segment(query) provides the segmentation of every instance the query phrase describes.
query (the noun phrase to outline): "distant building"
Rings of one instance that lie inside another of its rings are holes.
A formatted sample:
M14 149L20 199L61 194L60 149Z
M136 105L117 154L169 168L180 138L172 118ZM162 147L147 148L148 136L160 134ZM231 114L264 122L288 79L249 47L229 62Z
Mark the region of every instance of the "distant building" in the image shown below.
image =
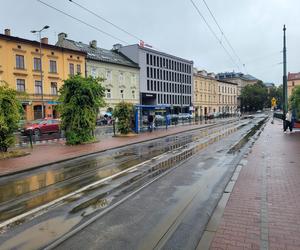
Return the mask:
M295 86L300 86L300 72L298 73L290 73L289 71L288 76L287 86L288 88L288 96L289 98L292 93L292 89L293 90Z
M208 73L204 70L198 70L194 67L194 96L193 101L195 109L195 116L206 116L215 112L234 114L237 110L237 100L238 84L221 80L217 80L214 73Z
M168 104L172 106L175 112L188 112L189 108L192 104L192 99L193 91L192 87L193 69L193 62L188 60L184 59L136 44L134 45L125 46L119 45L118 51L126 56L139 65L140 69L140 88L141 104L151 105L162 104Z
M275 87L275 84L274 83L270 83L264 82L263 84L265 85L268 91L269 94L270 92L270 90Z
M97 41L93 40L88 44L67 39L67 35L64 33L59 33L56 45L65 48L70 48L84 52L87 54L86 59L86 76L100 77L105 79L103 85L105 88L105 101L107 105L103 111L109 108L114 108L116 104L122 101L128 102L134 104L139 104L139 66L134 62L122 54L118 52L115 46L112 50L109 50L97 47Z
M222 80L218 80L218 112L225 113L233 114L234 113L238 110L238 94L237 96L238 90L238 84L233 82L229 82Z
M195 110L195 115L199 117L207 116L207 115L212 113L219 112L218 99L218 82L215 78L215 75L212 73L208 73L204 70L198 70L194 67L194 73L193 77L194 81L194 94L193 103Z
M240 101L239 97L241 93L241 89L246 86L248 85L252 85L258 82L260 80L256 78L249 74L244 74L240 72L236 73L237 72L226 72L224 73L218 73L216 77L217 77L218 80L223 80L227 82L237 83L238 85L238 94L237 92L238 98L238 105L240 108Z
M5 34L0 34L0 82L6 82L9 87L26 94L19 97L23 107L25 120L32 120L42 118L42 99L44 103L45 118L55 118L59 115L56 109L59 88L63 85L63 80L67 79L69 75L73 75L78 73L85 74L85 59L86 53L76 50L64 48L48 44L48 38L42 38L42 60L40 60L40 41L34 41L12 36L9 29L5 29ZM43 81L41 81L41 69L42 71Z

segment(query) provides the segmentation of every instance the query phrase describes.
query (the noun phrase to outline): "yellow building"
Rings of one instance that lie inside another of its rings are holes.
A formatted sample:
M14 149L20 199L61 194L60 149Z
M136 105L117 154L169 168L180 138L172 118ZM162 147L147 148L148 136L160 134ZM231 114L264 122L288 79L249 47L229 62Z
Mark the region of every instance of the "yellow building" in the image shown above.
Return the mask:
M293 90L295 86L300 86L300 72L298 73L290 73L289 71L288 76L287 86L288 90L288 99L292 93L292 89ZM1 67L0 69L1 71Z
M86 53L70 49L63 48L48 44L48 38L42 38L42 60L40 60L40 42L16 37L10 35L10 30L6 29L4 34L0 34L0 82L8 84L12 88L20 92L26 93L26 95L21 95L20 97L24 110L24 119L29 120L42 118L42 102L44 102L45 118L56 118L58 114L54 107L57 105L58 92L63 83L69 76L78 73L85 75L85 59Z
M196 69L194 69L194 98L193 102L195 110L195 115L199 117L202 116L200 117L206 116L213 113L218 112L218 98L217 100L218 95L217 90L218 92L218 82L215 78L215 75L212 73L208 73L204 70L199 71Z

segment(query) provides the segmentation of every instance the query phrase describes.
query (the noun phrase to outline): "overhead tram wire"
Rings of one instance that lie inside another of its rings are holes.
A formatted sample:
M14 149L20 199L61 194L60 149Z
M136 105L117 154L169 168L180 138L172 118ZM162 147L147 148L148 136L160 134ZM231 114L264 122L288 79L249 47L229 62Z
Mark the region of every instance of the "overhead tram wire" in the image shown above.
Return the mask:
M234 55L236 56L239 61L241 65L245 67L245 66L244 62L243 64L240 58L231 44L229 40L225 34L223 30L220 26L213 13L209 7L206 1L204 0L202 0L204 3L209 12L217 26L225 40L228 45L231 49Z
M105 22L111 25L117 29L138 40L144 40L140 38L126 30L115 24L103 17L89 9L78 3L73 0L67 0L70 2L76 5L82 9L86 11L100 19Z
M195 4L193 0L190 0L197 12L203 20L209 29L216 39L220 44L224 50L230 58L234 65L236 65L239 70L240 70L240 67L239 66L233 58L222 42L218 37L207 21L203 15L200 11L196 4Z
M78 3L73 0L67 0L70 2L76 5L80 8L95 16L101 20L111 25L117 29L123 32L133 38L138 40L139 41L143 41L144 43L144 39L141 38L128 31L121 27L115 24L107 19L103 17L91 10ZM161 51L159 48L153 46L148 44L145 41L145 46L148 47L152 48L156 50Z
M99 29L99 28L84 21L65 12L53 6L46 3L41 0L37 0L37 1L50 8L73 19L94 29L112 38L128 45L129 44L125 41L103 30Z

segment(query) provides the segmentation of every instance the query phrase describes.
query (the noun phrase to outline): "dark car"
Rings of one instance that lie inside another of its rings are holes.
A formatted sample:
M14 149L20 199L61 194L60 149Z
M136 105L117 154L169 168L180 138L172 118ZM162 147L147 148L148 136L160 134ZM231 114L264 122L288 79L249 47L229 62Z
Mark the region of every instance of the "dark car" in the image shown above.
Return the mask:
M30 133L31 130L33 135L39 135L49 133L56 133L60 132L60 120L56 119L39 119L37 120L32 121L28 123L27 123L21 131L21 133L25 135L29 135Z

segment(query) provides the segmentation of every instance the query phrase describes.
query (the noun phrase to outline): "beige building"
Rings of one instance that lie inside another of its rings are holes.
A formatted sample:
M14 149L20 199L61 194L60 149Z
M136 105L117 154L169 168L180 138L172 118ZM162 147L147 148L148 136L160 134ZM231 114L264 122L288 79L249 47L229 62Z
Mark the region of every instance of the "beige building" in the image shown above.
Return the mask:
M227 113L232 114L236 113L237 109L238 109L237 100L238 94L237 96L238 90L238 84L219 80L217 80L218 84L218 112L223 113Z
M194 98L193 103L195 110L195 116L200 117L206 116L213 113L218 112L218 82L215 78L215 75L212 73L208 73L204 70L202 70L198 71L195 67L194 69L194 73L193 77L194 81Z
M252 85L258 82L260 80L256 78L249 74L245 74L238 72L240 73L234 72L227 72L225 73L218 73L216 76L217 79L223 81L234 83L238 84L237 85L238 108L239 106L240 108L240 96L242 88L248 85Z
M288 76L287 86L288 90L288 96L289 98L292 93L292 89L293 90L295 86L300 86L300 72L298 73L290 73L289 71Z
M105 97L106 107L101 110L102 112L115 107L115 105L122 101L128 102L134 104L139 104L139 66L128 58L121 54L114 47L112 50L108 50L97 47L97 41L93 40L88 45L81 42L76 42L67 38L66 33L60 33L58 36L58 41L56 45L67 48L70 48L82 51L87 53L86 64L86 76L100 77L105 79L103 85L106 90Z

